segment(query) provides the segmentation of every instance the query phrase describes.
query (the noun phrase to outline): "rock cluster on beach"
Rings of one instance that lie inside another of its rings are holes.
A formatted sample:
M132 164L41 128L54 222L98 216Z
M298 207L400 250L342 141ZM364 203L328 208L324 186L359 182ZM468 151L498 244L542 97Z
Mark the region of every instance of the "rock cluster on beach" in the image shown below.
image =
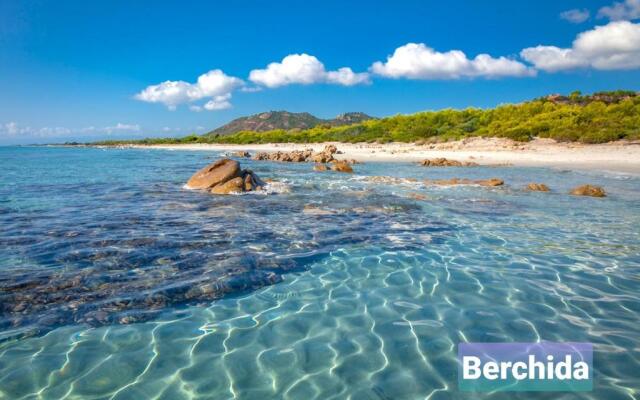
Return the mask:
M254 155L253 160L264 160L286 162L315 162L316 164L313 169L316 171L326 171L330 170L340 172L352 173L353 169L350 164L356 164L356 160L339 160L334 158L334 154L340 153L335 145L327 144L321 152L315 152L311 149L301 150L296 150L288 152L284 152L280 151L271 153L267 152L259 152ZM328 162L332 165L327 166Z
M474 162L452 160L445 158L435 158L433 159L426 159L420 162L420 165L424 166L433 167L452 167L473 166L478 166L478 164Z
M300 150L296 150L288 152L276 151L278 152L259 152L254 155L253 160L263 160L287 162L305 162L328 163L334 161L335 159L333 155L337 153L337 149L335 145L329 144L320 152L315 152L311 149Z
M257 190L261 190L266 184L254 173L250 170L241 170L239 162L229 159L220 159L208 165L197 172L187 181L187 188L194 189L207 190L213 194L227 194L247 192Z

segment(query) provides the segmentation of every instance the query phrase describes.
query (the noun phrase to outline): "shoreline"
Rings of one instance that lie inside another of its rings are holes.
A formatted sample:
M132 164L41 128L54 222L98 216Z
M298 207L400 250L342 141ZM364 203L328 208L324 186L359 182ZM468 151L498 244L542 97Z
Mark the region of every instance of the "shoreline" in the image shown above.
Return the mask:
M529 142L518 142L502 138L469 138L464 140L434 144L394 143L380 144L328 142L324 143L314 143L232 144L175 144L141 145L137 144L108 146L90 146L104 148L127 148L202 151L264 151L268 152L301 150L310 148L316 151L321 151L327 143L336 145L341 153L336 155L336 159L354 159L360 162L417 162L427 158L436 158L441 157L463 161L472 161L482 165L505 165L537 167L552 167L596 170L640 174L640 142L621 141L602 144L560 143L550 139L536 139Z

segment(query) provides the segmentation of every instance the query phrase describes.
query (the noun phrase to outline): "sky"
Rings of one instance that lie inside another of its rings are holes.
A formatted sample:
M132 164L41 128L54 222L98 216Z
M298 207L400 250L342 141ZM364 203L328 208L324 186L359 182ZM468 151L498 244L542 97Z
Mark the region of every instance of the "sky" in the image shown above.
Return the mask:
M203 133L240 116L272 110L307 112L326 119L344 112L359 111L378 117L447 108L486 107L523 101L548 94L624 89L640 90L640 0L468 1L238 1L42 1L0 0L0 145L181 135Z

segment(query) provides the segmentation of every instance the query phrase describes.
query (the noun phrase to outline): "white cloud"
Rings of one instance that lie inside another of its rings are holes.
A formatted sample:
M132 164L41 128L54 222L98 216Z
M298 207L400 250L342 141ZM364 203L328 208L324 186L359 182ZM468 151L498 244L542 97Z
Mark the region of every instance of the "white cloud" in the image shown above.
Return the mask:
M599 9L598 14L598 18L607 18L614 21L623 20L632 20L640 18L640 0L626 0L623 2L615 2L610 6L603 7Z
M326 78L327 82L341 85L346 86L351 86L361 84L366 84L370 83L369 74L367 73L354 73L350 68L346 67L342 67L335 71L328 71L326 74Z
M108 134L110 134L116 132L140 132L141 128L138 124L130 124L118 123L114 126L108 126L102 129L102 131Z
M68 128L64 127L42 127L44 128L40 128L37 132L37 136L48 137L63 136L68 135L72 133L72 130Z
M5 124L4 125L2 131L8 135L13 136L14 136L20 133L20 129L17 123L12 121Z
M63 127L51 127L33 128L29 126L23 126L13 121L0 125L0 136L9 136L46 137L66 136L72 133L71 129Z
M442 53L428 47L422 43L409 43L396 49L393 54L388 57L386 62L375 62L370 68L372 72L378 75L390 78L429 79L453 79L482 77L489 78L494 78L510 76L534 76L536 71L519 62L505 57L494 58L487 54L481 54L472 59L468 59L464 52L458 50L454 50Z
M72 128L56 126L52 127L47 127L33 128L29 126L22 126L15 122L10 122L0 125L0 136L22 136L27 137L50 138L69 136L75 134L89 134L93 135L97 134L128 133L136 133L141 131L141 127L137 124L131 124L117 123L116 125L103 127L98 128L94 126L90 126L82 128Z
M571 48L561 48L553 46L540 46L523 49L521 53L522 58L533 64L536 68L551 72L555 71L589 67L600 70L619 70L640 68L640 24L636 24L626 21L616 21L604 26L598 26L591 30L580 33L574 41Z
M175 110L178 105L207 98L230 95L233 90L243 85L243 81L238 78L226 75L222 70L216 69L199 76L196 83L190 83L183 81L166 81L159 84L149 86L136 95L135 98L142 101L154 103L161 103L167 106L171 110Z
M345 67L339 69L335 71L326 71L324 64L315 57L304 53L302 54L292 54L283 58L281 62L275 62L271 63L264 69L256 69L251 71L249 75L249 80L257 84L272 88L293 84L303 84L326 83L337 84L345 86L349 86L369 83L369 77L368 73L354 73L351 68Z
M244 86L240 88L241 93L242 92L249 93L259 92L263 90L263 88L258 86Z
M572 49L560 48L553 46L539 46L528 48L521 50L521 57L527 61L533 64L536 68L551 72L588 66L588 63L583 59L577 56Z
M572 23L578 24L584 22L589 19L590 15L590 11L587 9L573 9L562 12L559 17Z
M232 107L231 103L229 101L231 97L231 92L224 95L216 96L211 100L204 104L203 108L210 111L213 110L219 110L228 109Z

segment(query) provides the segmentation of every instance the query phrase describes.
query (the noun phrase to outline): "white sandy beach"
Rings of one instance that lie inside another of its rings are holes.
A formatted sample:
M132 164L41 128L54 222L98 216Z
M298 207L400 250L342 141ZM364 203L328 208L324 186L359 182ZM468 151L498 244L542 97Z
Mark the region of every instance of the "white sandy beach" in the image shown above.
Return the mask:
M482 165L510 164L517 166L541 166L583 169L593 169L640 174L640 142L622 141L596 145L589 145L577 143L558 143L549 139L538 139L525 143L515 142L509 139L493 138L471 138L460 141L435 144L426 144L420 145L408 143L364 144L334 143L341 153L336 158L353 159L363 162L414 162L429 158L443 157L463 161L473 161ZM167 149L178 150L237 151L242 150L251 152L262 151L290 151L311 148L318 152L328 143L302 144L253 144L249 145L201 144L154 145L150 146L132 145L126 147Z

